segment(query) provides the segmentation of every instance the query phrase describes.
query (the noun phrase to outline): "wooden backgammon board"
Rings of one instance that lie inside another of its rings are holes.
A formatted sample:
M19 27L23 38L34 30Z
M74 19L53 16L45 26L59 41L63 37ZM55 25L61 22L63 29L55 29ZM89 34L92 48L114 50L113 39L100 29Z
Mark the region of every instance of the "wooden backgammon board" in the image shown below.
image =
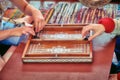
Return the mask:
M83 25L51 25L46 25L44 29L38 33L37 32L37 36L32 36L28 41L26 44L23 54L22 58L23 62L92 62L92 57L93 59L92 52L92 42L89 41L82 38L81 34L81 30L83 26Z

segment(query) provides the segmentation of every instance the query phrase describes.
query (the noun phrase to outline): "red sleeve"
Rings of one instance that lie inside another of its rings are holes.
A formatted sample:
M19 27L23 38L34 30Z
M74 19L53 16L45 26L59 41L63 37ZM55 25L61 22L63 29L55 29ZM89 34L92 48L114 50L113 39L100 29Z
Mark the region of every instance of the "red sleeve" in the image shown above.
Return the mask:
M113 31L115 27L115 23L112 18L103 18L99 20L98 23L104 25L105 29L105 32L108 33L112 32Z

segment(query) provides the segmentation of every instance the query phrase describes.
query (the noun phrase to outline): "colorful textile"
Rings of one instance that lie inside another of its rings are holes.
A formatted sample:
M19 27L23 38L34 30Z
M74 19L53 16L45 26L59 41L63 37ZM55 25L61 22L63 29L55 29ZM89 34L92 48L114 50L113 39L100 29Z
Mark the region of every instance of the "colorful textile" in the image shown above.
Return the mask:
M8 9L4 12L4 17L10 18L14 18L14 19L23 17L24 15L20 10L16 8L14 9L10 9L12 8Z

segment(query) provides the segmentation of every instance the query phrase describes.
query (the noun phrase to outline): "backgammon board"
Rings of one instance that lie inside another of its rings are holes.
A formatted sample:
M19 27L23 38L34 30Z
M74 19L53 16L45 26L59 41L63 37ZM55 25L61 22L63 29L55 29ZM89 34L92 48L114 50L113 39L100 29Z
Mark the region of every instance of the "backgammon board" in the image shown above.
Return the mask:
M81 31L84 25L52 25L46 25L44 29L38 33L37 32L37 36L32 36L28 41L26 44L23 54L22 58L23 62L92 62L92 42L89 41L84 38L82 38L81 33Z

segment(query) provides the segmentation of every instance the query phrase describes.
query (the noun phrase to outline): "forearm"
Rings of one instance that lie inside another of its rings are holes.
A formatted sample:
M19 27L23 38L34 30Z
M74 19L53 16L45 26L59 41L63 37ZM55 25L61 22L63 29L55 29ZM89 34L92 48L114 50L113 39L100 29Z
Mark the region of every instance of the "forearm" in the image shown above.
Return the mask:
M16 5L20 10L26 14L31 16L32 14L33 9L34 10L38 10L33 7L34 6L29 5L29 3L25 0L10 0L14 5L15 3L15 7Z
M40 13L41 13L39 10L32 6L33 5L28 4L25 9L24 12L25 13L28 15L33 16L33 13L37 13L35 12Z
M10 29L8 30L0 30L0 41L5 39L13 35L10 33L13 31Z

